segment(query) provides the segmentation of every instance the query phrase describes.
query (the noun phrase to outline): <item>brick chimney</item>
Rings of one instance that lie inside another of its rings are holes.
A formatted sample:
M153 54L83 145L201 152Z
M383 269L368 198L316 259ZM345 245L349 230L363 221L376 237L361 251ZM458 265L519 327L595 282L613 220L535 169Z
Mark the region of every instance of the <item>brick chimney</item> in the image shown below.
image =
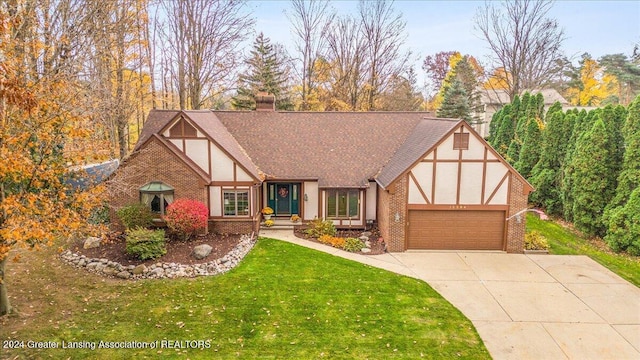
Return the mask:
M258 92L256 96L256 111L275 111L275 96L266 92Z

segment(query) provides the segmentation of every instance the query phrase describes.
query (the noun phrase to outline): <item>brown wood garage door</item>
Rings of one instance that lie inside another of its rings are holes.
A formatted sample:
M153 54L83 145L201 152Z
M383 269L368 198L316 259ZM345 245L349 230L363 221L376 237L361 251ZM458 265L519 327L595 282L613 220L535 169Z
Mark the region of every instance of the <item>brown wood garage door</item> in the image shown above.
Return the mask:
M470 210L463 211L457 210L447 211L431 210L409 210L408 249L460 250L503 250L505 211Z

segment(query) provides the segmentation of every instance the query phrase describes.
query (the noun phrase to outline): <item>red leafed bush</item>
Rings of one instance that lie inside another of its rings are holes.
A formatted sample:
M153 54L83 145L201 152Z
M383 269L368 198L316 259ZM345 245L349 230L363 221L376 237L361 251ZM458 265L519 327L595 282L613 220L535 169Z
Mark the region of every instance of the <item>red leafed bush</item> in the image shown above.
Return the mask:
M188 199L178 199L168 206L164 218L169 229L173 231L187 240L198 231L206 228L208 216L208 207L200 201Z

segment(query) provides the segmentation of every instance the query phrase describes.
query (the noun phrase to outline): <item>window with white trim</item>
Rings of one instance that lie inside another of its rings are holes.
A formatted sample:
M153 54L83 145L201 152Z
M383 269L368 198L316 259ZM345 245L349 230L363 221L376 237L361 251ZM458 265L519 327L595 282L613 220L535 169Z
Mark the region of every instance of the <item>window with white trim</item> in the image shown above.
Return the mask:
M360 191L356 189L336 189L327 191L327 218L355 218L359 217L359 199Z
M224 216L249 216L249 190L223 190L223 212Z

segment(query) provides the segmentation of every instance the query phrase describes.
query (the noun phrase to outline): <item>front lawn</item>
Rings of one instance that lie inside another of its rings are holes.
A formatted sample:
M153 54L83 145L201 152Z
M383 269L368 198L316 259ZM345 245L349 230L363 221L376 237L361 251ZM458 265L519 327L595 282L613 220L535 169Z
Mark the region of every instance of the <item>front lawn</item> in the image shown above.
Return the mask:
M631 256L624 254L617 254L607 250L602 243L600 247L586 239L582 238L570 230L552 221L546 221L540 220L536 215L527 214L527 231L531 231L536 230L546 237L549 243L551 254L568 255L586 255L640 288L640 258Z
M199 345L194 341L203 340L203 349L180 348L132 349L55 349L2 351L10 357L97 358L136 358L141 357L279 359L341 358L345 359L490 358L471 322L425 283L330 255L272 239L262 239L238 267L225 275L197 279L126 281L106 280L51 260L52 254L30 254L20 266L8 290L19 297L13 301L23 315L1 319L2 337L25 341L50 341L60 344L64 341L107 342L139 341L186 346ZM45 255L52 266L40 266Z

